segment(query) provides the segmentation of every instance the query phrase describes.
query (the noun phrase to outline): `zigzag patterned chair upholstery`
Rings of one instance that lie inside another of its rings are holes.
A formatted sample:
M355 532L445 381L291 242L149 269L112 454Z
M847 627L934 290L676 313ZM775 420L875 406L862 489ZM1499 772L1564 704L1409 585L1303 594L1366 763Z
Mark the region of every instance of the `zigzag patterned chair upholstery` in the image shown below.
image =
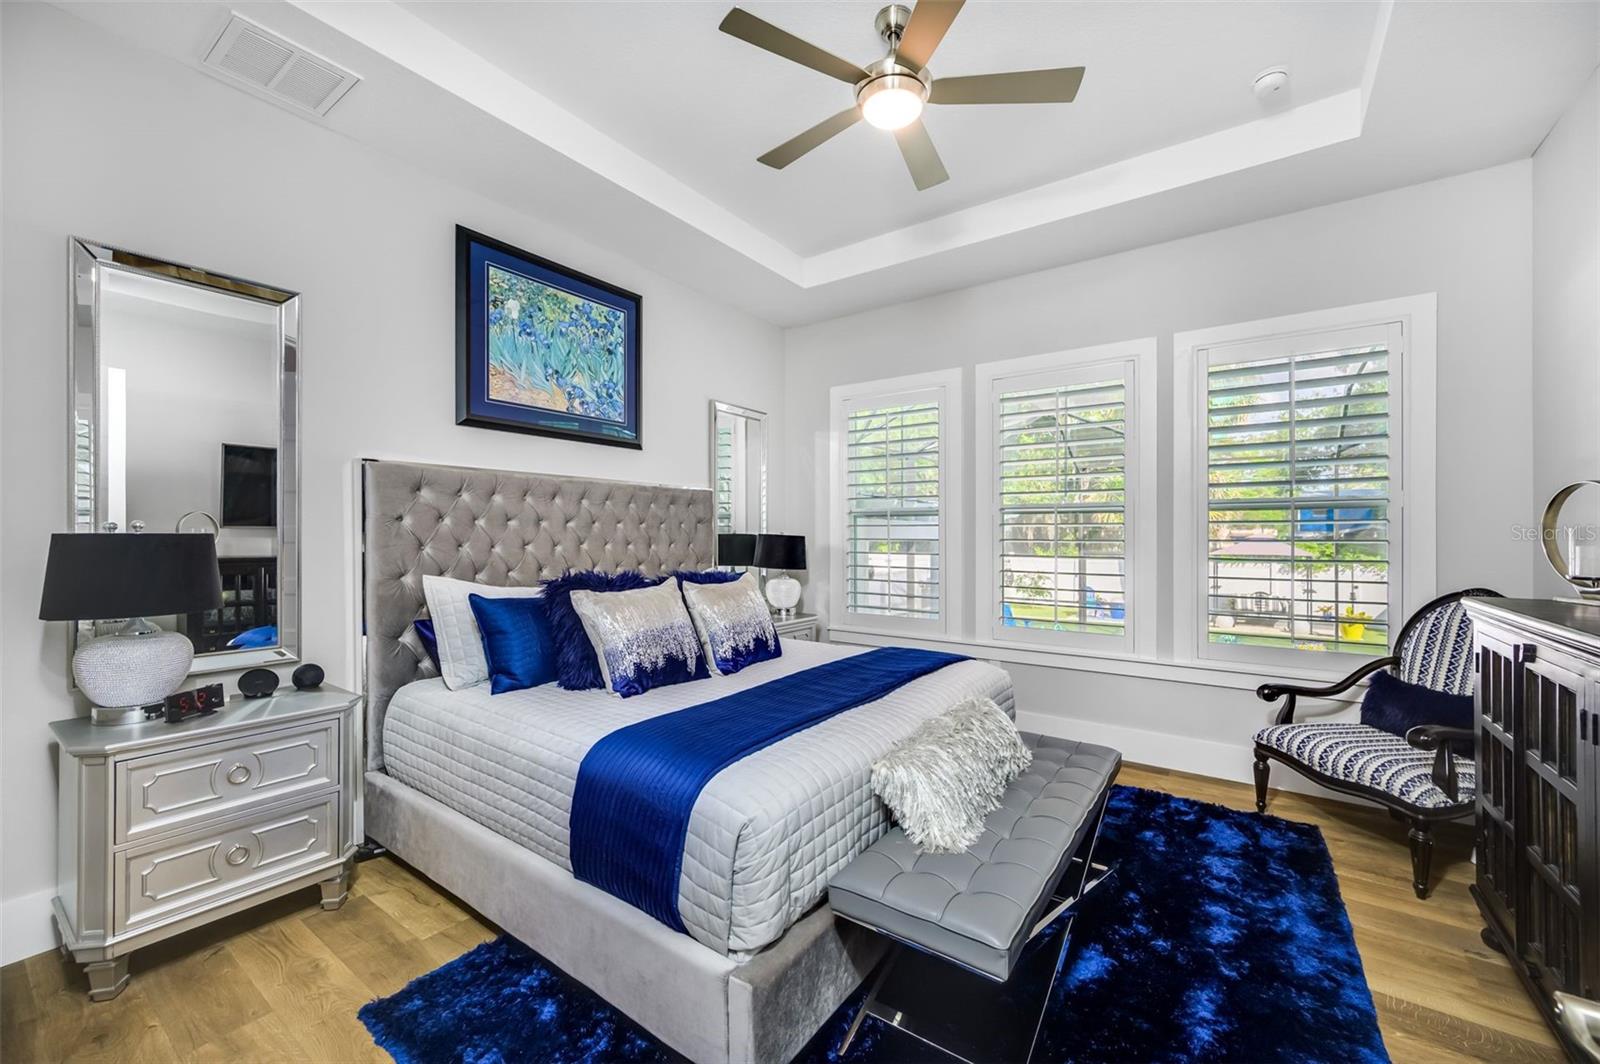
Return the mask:
M1372 800L1409 822L1415 892L1420 899L1429 896L1433 823L1471 815L1476 787L1475 767L1471 752L1474 731L1427 724L1410 730L1404 738L1365 724L1342 722L1295 722L1294 717L1298 697L1328 697L1346 691L1370 674L1386 668L1403 681L1446 694L1472 695L1475 676L1471 622L1460 600L1469 597L1498 597L1496 592L1478 588L1443 596L1426 605L1407 621L1396 640L1400 653L1366 663L1340 682L1316 688L1287 684L1264 684L1256 694L1265 701L1286 700L1274 723L1255 734L1256 809L1265 813L1270 759L1284 763L1324 786Z

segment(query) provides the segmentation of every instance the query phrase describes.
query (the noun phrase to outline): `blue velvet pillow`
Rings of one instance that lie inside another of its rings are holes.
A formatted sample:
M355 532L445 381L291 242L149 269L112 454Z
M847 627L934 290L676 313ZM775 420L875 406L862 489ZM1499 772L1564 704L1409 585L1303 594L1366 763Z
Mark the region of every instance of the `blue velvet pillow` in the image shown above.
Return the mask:
M470 594L467 599L480 629L491 685L491 694L505 693L550 683L556 679L555 652L550 630L546 601L541 597L492 597Z
M1368 689L1362 701L1360 723L1403 737L1409 729L1421 725L1436 725L1471 729L1474 725L1474 705L1471 695L1446 694L1403 681L1385 670L1371 674Z
M718 584L731 582L738 579L744 574L740 572L720 569L708 570L677 570L672 575L677 578L680 586L685 583L706 584Z
M605 684L594 649L581 620L571 605L570 595L573 590L612 591L632 590L658 585L663 579L647 577L636 571L629 570L610 574L593 571L573 571L545 583L544 602L556 656L555 668L558 685L567 690L603 689Z
M413 626L421 642L426 653L437 671L440 667L439 654L437 640L432 619L425 618L414 621Z

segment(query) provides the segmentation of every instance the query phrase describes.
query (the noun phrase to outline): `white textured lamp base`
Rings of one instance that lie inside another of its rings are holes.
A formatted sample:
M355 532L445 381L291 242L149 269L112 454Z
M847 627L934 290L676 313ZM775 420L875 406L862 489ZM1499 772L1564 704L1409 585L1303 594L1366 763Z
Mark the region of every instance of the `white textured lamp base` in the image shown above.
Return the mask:
M92 717L95 724L137 723L143 719L142 706L160 701L179 688L189 671L193 657L193 647L188 638L180 634L158 631L150 634L101 636L82 645L73 657L73 674L79 687L93 704Z
M768 578L765 591L768 602L784 619L788 619L800 601L802 588L799 581L785 574Z

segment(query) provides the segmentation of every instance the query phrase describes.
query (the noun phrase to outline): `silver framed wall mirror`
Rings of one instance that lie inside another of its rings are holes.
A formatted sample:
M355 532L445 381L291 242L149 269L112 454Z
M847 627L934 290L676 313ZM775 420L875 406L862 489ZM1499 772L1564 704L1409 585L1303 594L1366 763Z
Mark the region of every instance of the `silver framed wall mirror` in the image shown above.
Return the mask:
M298 485L300 302L298 293L77 238L69 239L70 527L75 531L184 532L215 537L224 597L219 609L150 619L189 638L196 652L191 673L211 673L298 660L300 638ZM79 622L74 643L96 635L95 622Z
M766 531L768 494L767 413L749 407L713 400L710 411L711 478L716 533L760 533Z

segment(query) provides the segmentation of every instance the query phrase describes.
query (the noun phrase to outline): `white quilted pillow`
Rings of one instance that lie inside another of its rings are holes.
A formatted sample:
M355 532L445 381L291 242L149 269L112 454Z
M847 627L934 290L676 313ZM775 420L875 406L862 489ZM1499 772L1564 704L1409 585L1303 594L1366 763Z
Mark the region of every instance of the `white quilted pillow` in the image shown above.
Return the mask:
M989 698L972 698L927 721L871 767L871 788L885 802L910 841L925 853L963 853L980 837L986 816L1000 805L1007 787L1032 763L1032 753L1023 742L1012 720Z
M436 636L441 676L448 689L459 690L487 682L488 668L480 630L470 606L469 595L475 594L486 597L537 597L543 594L542 587L497 586L433 575L423 575L423 591Z

